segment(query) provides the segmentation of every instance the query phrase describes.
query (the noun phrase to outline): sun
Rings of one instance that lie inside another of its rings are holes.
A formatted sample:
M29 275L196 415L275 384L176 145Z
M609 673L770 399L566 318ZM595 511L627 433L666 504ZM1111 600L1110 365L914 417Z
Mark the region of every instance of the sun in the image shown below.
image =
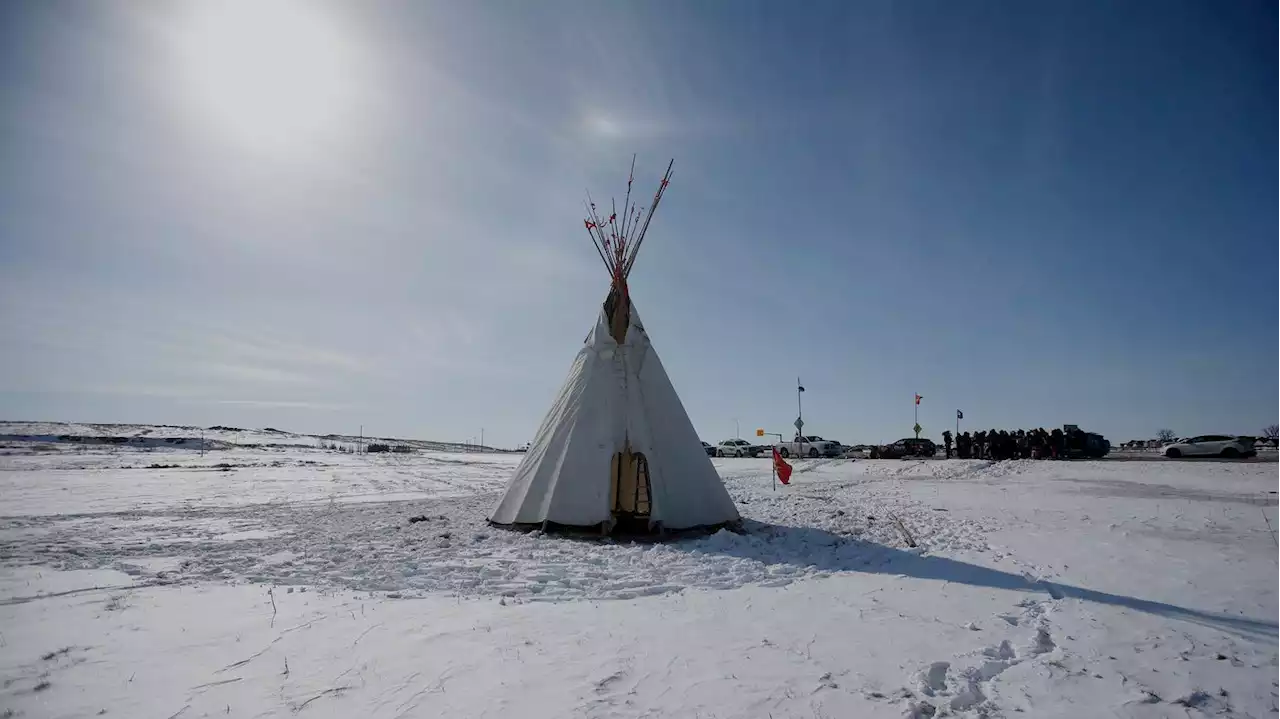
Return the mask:
M350 128L356 117L361 79L353 45L328 4L303 0L204 0L186 4L176 38L178 88L186 106L199 124L247 149L259 152L277 153L324 148Z
M607 115L593 113L586 116L584 120L584 124L589 133L596 136L605 137L616 137L623 134L623 129L619 123Z

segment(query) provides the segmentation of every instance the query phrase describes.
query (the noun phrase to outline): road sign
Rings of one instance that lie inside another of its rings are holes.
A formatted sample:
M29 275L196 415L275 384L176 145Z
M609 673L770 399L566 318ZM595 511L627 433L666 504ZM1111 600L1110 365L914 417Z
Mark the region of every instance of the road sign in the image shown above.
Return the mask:
M804 425L804 421L800 418L796 418L798 419L793 423L797 431L801 431Z
M917 423L916 423L913 428L914 431L917 437L919 437L918 436L922 429L921 425Z
M761 437L765 435L765 431L761 428L756 430L756 436Z

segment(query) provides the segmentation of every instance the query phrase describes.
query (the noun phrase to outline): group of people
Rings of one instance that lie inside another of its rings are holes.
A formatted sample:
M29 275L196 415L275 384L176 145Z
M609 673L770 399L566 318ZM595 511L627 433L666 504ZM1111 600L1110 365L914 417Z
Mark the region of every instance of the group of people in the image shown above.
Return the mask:
M1066 438L1062 429L1056 428L1051 431L1040 429L1010 431L994 430L977 432L971 435L968 431L954 437L950 431L943 431L944 447L947 458L1002 460L1019 459L1056 459L1066 455Z

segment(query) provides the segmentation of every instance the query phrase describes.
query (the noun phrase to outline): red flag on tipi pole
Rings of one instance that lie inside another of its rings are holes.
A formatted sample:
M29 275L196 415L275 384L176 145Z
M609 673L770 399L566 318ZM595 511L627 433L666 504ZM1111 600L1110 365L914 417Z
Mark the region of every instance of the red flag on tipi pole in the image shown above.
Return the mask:
M789 485L789 480L793 470L792 466L783 459L775 446L772 453L773 455L773 461L775 470L780 481L785 485Z

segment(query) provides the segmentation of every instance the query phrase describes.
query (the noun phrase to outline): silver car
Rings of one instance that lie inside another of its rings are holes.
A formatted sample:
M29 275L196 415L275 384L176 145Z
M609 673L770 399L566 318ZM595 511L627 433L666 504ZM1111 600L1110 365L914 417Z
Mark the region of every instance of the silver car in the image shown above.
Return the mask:
M738 439L730 439L721 442L717 448L716 453L716 457L759 457L762 451L760 447L753 445L746 440Z
M1193 457L1209 457L1238 458L1255 456L1254 438L1223 435L1203 435L1165 445L1162 449L1164 456L1170 458Z

